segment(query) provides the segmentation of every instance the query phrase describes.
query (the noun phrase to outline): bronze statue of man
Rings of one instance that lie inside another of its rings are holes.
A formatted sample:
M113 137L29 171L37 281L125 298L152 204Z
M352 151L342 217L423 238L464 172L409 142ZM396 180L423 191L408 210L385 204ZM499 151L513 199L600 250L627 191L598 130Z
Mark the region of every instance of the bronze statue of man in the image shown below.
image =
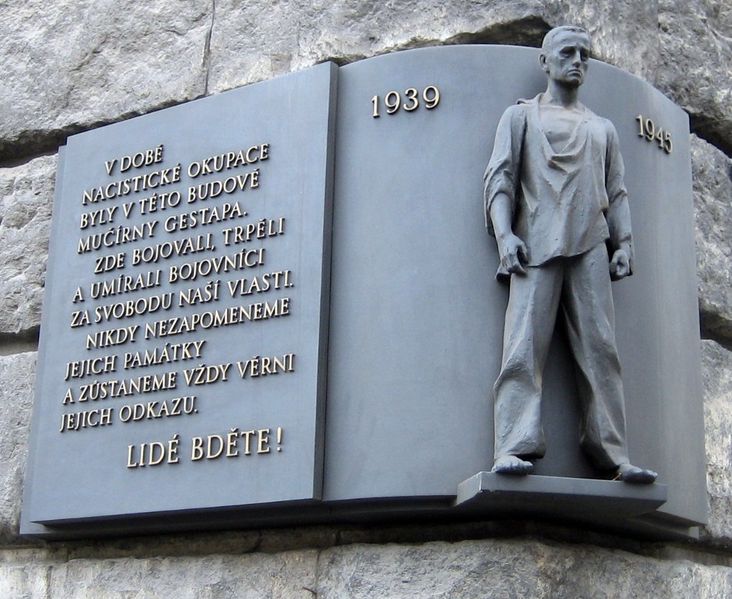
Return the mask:
M614 310L610 281L631 275L633 254L630 215L617 133L611 122L594 114L577 100L589 64L590 40L588 33L579 27L566 26L553 29L545 36L539 61L548 78L547 90L530 100L520 100L505 111L498 126L493 152L484 177L486 224L496 240L500 259L498 280L510 278L510 291L504 330L502 369L494 385L495 447L493 472L522 475L532 472L532 460L543 457L545 448L540 416L543 371L558 312L561 308L576 368L578 389L582 405L581 446L597 469L630 483L653 483L657 473L631 465L627 456L623 389L614 329Z

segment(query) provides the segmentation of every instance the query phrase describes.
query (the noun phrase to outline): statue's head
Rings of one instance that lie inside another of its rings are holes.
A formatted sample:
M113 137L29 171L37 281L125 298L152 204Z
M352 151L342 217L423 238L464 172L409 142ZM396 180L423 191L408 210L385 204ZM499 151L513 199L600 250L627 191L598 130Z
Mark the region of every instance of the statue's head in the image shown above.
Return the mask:
M542 67L548 77L562 85L577 87L583 83L589 61L591 42L589 35L585 29L577 26L560 26L549 31L544 38L539 59Z

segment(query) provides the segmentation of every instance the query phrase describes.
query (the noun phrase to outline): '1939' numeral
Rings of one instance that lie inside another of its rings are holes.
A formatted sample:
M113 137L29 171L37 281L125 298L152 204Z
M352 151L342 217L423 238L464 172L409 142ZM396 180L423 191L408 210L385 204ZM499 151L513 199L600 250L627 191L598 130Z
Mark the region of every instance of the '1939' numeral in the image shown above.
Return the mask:
M635 117L639 125L639 129L638 136L644 138L649 142L657 141L658 147L668 154L672 152L673 148L671 134L661 128L657 128L652 119L639 115Z
M402 95L396 91L390 91L383 97L383 105L387 114L394 114L401 109L407 112L412 112L420 107L420 92L415 88L409 88L403 91L405 101L402 103ZM425 108L429 110L433 109L440 103L440 91L436 86L431 85L424 88L421 93L421 99ZM371 117L376 118L380 117L380 106L382 103L380 96L374 95L371 100L373 109Z

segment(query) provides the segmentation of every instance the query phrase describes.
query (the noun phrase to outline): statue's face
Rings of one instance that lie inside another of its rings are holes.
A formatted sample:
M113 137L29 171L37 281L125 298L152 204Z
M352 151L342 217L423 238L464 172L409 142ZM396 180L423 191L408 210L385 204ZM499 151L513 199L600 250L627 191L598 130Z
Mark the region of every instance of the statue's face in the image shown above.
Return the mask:
M587 35L572 31L562 31L552 41L550 46L541 56L541 63L549 78L565 85L576 87L582 84L587 71L590 52L590 41Z

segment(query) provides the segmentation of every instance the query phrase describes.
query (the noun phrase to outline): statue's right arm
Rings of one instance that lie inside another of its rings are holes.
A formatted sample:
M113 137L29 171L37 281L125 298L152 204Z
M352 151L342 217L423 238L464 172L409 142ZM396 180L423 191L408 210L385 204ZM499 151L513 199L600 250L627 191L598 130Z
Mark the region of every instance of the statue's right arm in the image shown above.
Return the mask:
M525 129L525 111L522 106L514 105L505 111L498 124L492 155L484 176L484 195L487 227L489 231L496 239L501 265L498 274L525 273L523 265L527 263L527 250L522 240L513 233L512 226L515 209L514 205L520 176L520 166L523 140Z
M525 274L524 266L528 259L526 246L522 240L513 233L511 224L512 216L511 200L505 193L499 192L493 199L490 208L490 218L492 223L498 249L501 265L509 273Z

